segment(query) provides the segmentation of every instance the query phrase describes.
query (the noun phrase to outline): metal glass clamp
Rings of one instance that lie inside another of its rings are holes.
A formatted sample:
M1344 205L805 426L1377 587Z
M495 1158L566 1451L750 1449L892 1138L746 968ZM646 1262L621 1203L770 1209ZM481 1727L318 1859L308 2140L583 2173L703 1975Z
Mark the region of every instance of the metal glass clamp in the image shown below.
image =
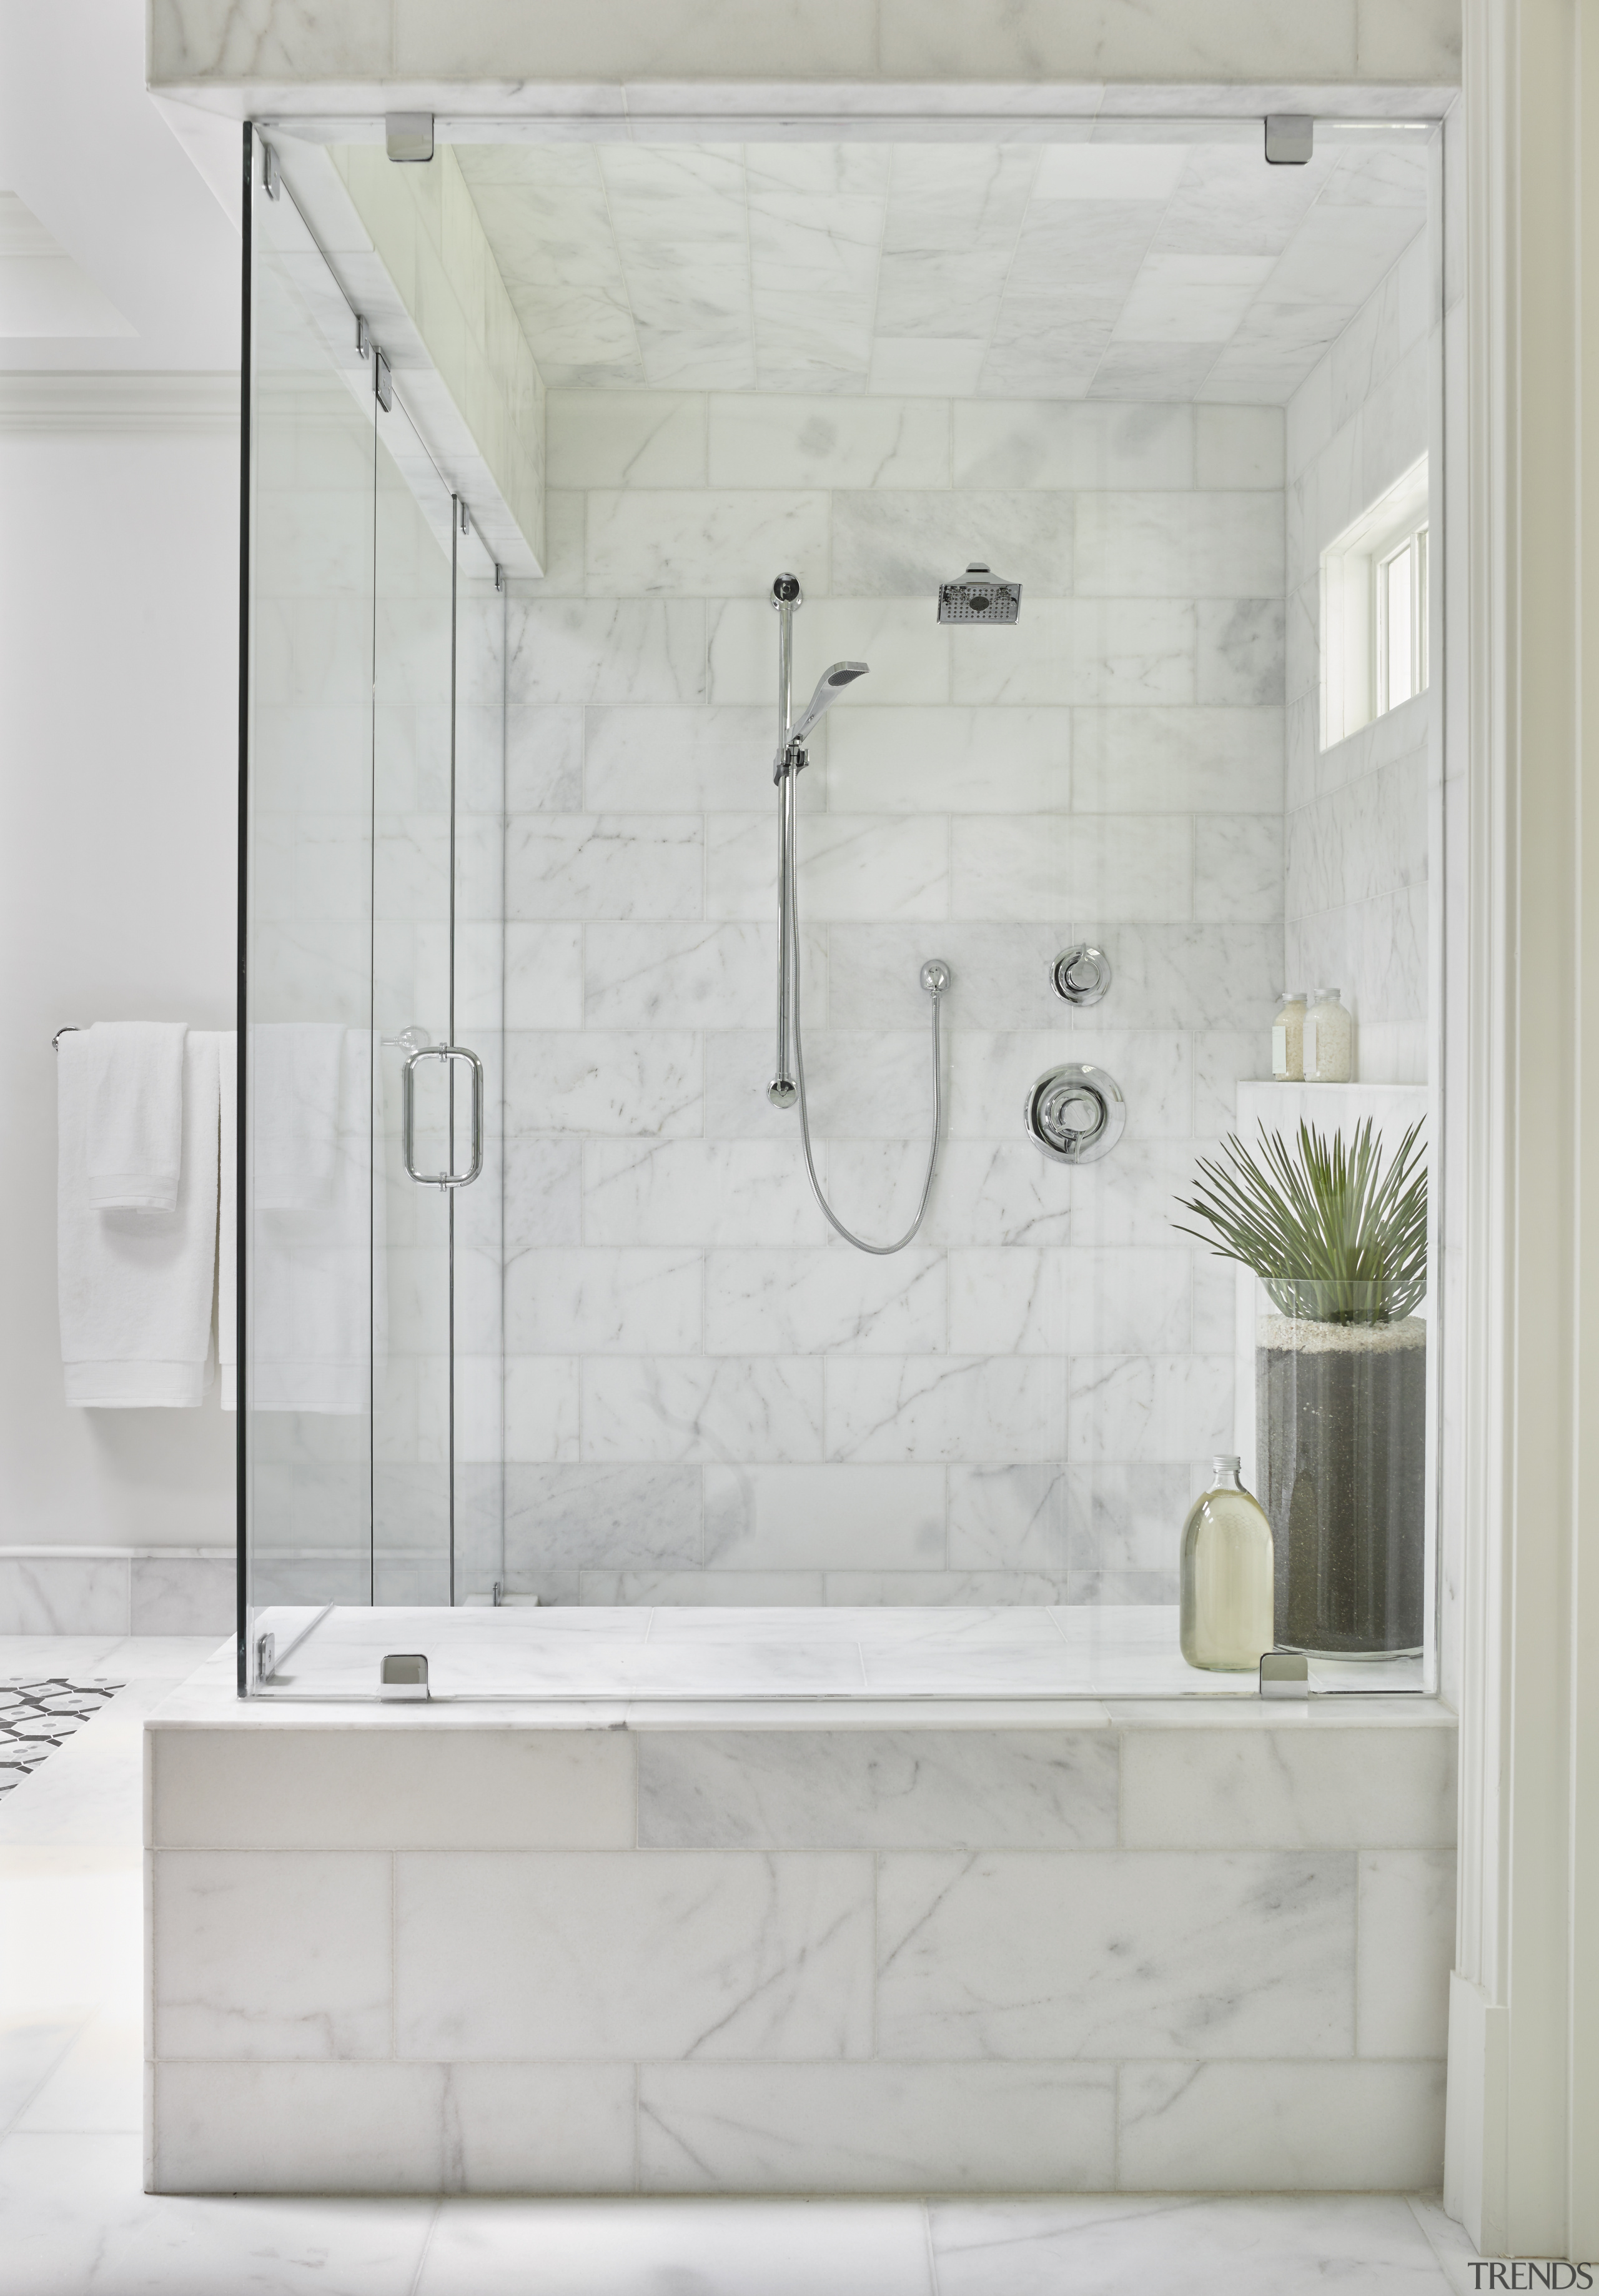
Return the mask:
M406 1173L416 1184L448 1189L468 1185L476 1181L482 1171L484 1158L484 1076L481 1060L468 1048L455 1046L423 1046L409 1054L403 1070L403 1152ZM459 1174L452 1168L436 1174L417 1170L414 1157L414 1071L420 1062L430 1060L467 1062L472 1075L472 1159L468 1170Z
M1263 1698L1308 1698L1309 1694L1308 1659L1303 1653L1275 1649L1260 1656L1259 1677L1259 1695Z
M1119 1086L1104 1070L1088 1062L1061 1066L1044 1074L1029 1089L1023 1104L1027 1132L1043 1153L1056 1160L1079 1164L1099 1160L1113 1148L1126 1124L1126 1105Z

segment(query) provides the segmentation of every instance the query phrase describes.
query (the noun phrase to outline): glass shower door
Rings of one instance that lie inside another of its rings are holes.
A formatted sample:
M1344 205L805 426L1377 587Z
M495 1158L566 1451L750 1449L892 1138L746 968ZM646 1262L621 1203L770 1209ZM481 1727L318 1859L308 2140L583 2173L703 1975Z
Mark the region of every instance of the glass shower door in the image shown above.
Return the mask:
M458 1082L466 1064L449 1056L454 1043L455 503L411 423L385 367L379 370L376 400L373 691L372 1116L375 1170L373 1201L373 1603L379 1604L447 1604L455 1599L452 1542L452 1272L453 1181L470 1168L473 1144L472 1095Z

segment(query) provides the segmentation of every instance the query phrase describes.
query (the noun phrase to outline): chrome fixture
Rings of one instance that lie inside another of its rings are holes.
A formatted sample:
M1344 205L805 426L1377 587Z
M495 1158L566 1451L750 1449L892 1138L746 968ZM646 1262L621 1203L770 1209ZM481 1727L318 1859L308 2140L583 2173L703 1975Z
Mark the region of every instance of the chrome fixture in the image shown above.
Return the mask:
M276 1649L275 1634L264 1631L257 1639L255 1652L257 1681L264 1683L271 1679L276 1669Z
M427 1701L430 1697L428 1659L424 1653L385 1653L381 1664L380 1687L382 1697Z
M1310 1695L1308 1660L1304 1653L1275 1650L1261 1654L1259 1671L1259 1688L1261 1698L1307 1698Z
M385 119L385 140L388 159L393 163L424 164L432 161L435 146L435 118L430 112L406 112L387 115Z
M282 181L275 152L270 145L263 144L263 160L262 185L267 198L275 202L281 197Z
M942 959L930 959L920 968L919 983L931 1000L932 1046L932 1124L927 1168L915 1216L905 1234L891 1243L873 1243L852 1233L827 1202L817 1174L810 1136L800 1018L800 963L796 890L795 794L797 777L808 763L802 741L844 688L869 672L865 662L840 661L824 673L801 718L795 721L792 701L792 617L804 602L798 577L781 573L772 584L771 601L779 619L778 675L778 741L772 770L780 792L779 916L779 970L775 1072L766 1091L772 1105L785 1110L798 1103L806 1170L817 1203L834 1230L855 1248L877 1256L890 1256L909 1244L922 1225L935 1171L941 1120L940 1001L951 984L950 969Z
M1059 954L1052 969L1052 981L1056 996L1078 1008L1095 1005L1105 997L1113 979L1111 963L1103 952L1091 945L1079 943Z
M1265 157L1267 163L1275 166L1301 166L1308 163L1314 155L1314 116L1280 114L1265 116Z
M55 1032L52 1039L53 1050L59 1052L60 1039L68 1033L79 1033L83 1032L78 1024L65 1024Z
M1072 1164L1098 1160L1114 1147L1125 1127L1126 1107L1120 1089L1107 1071L1092 1063L1075 1063L1050 1070L1030 1087L1023 1105L1027 1133L1046 1156Z
M987 564L971 563L964 577L939 586L938 619L940 623L965 623L1014 624L1019 619L1021 584L994 579Z
M415 1183L447 1190L472 1185L481 1174L484 1159L484 1072L480 1057L464 1046L424 1045L409 1052L403 1071L403 1153L406 1173ZM451 1168L435 1174L416 1169L414 1145L414 1073L420 1062L431 1060L441 1062L447 1071L452 1062L462 1062L468 1065L472 1082L472 1155L468 1170L460 1174Z

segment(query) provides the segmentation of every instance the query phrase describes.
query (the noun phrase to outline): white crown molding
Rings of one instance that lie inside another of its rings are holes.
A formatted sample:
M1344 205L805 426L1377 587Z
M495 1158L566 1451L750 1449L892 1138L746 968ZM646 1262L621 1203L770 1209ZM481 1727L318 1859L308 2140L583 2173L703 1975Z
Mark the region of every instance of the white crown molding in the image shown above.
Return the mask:
M206 435L237 431L239 418L238 378L229 373L103 370L90 372L15 371L0 374L0 434Z

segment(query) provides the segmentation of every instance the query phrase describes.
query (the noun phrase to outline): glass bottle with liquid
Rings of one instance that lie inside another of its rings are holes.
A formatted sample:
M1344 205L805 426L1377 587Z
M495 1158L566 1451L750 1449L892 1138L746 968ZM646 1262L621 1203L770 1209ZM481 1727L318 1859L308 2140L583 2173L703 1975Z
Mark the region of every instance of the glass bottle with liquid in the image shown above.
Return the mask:
M1349 1082L1352 1075L1352 1015L1341 1004L1339 988L1321 988L1305 1014L1303 1027L1303 1076L1308 1082Z
M1212 1487L1191 1508L1183 1533L1180 1580L1180 1639L1182 1654L1190 1666L1207 1670L1255 1672L1261 1656L1274 1647L1274 1542L1269 1519L1241 1484L1238 1456L1226 1455L1214 1458Z
M1300 1081L1305 1076L1303 1035L1308 1000L1303 990L1284 989L1272 1023L1272 1076L1276 1081Z

